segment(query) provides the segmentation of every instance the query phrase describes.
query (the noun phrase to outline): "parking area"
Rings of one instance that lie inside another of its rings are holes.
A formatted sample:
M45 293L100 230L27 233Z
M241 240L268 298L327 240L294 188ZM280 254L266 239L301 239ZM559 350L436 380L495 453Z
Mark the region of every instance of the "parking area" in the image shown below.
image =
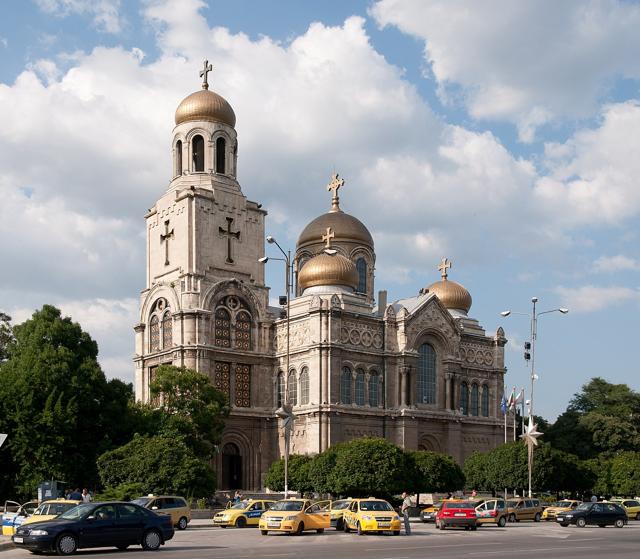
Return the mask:
M195 521L186 531L180 532L158 552L143 552L140 547L121 552L114 549L80 551L77 556L95 559L105 557L133 557L155 553L155 557L199 559L289 558L300 557L304 559L351 558L365 557L369 559L412 559L428 555L446 559L496 557L523 554L530 556L581 558L614 556L618 559L636 559L640 552L640 522L631 522L622 529L590 527L583 528L571 527L563 528L553 523L526 523L510 524L504 528L484 526L474 532L453 529L441 532L431 524L412 523L412 536L372 535L361 536L328 530L323 534L313 533L297 536L275 534L263 537L257 529L214 528L208 521ZM7 549L1 554L3 559L22 559L32 556L25 550Z

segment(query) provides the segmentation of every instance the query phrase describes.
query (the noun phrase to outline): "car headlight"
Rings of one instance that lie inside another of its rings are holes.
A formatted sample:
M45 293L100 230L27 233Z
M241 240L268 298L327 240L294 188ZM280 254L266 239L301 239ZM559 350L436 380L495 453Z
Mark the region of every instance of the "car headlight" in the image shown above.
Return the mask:
M362 518L364 520L369 521L373 520L373 517L368 515L363 515Z
M390 520L394 521L398 521L400 520L399 516L395 516Z
M295 515L290 515L292 516L288 516L284 519L287 521L289 521L296 520L297 516Z
M34 529L36 530L31 530L30 535L35 536L43 536L48 535L48 532L46 530L40 529Z

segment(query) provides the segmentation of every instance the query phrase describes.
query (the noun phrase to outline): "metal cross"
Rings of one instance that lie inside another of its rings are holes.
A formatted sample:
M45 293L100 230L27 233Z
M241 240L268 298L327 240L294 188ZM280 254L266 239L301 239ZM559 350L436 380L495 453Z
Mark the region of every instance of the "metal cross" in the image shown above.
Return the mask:
M207 59L205 59L204 62L203 70L200 71L199 76L203 78L202 88L206 90L208 90L209 86L208 81L208 72L212 71L212 65L210 64L209 63Z
M447 278L448 277L447 270L448 269L452 267L452 263L445 257L443 257L439 266L438 265L438 269L441 273L441 276L443 280Z
M326 234L322 236L322 241L326 243L325 248L331 248L331 240L336 236L333 232L331 227L327 227L326 232Z
M332 199L332 207L331 211L336 212L340 211L339 204L338 190L344 185L345 180L339 177L338 173L333 173L331 182L327 186L327 190L333 192Z
M240 240L240 231L235 232L231 231L231 227L234 221L234 218L226 217L227 224L227 228L219 227L219 233L222 235L227 237L227 254L226 263L233 263L234 261L231 255L232 251L232 239Z
M165 265L169 265L169 239L174 237L174 229L169 230L169 220L164 222L165 226L165 232L160 234L160 241L165 243Z

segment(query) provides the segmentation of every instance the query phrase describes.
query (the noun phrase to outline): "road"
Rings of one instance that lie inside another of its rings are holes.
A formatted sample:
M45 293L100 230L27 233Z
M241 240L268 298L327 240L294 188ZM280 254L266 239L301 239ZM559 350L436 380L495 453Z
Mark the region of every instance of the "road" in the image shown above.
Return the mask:
M346 558L387 559L403 559L424 558L426 554L439 559L481 559L493 557L508 557L520 554L530 557L577 559L611 557L618 559L637 559L640 555L640 522L631 522L622 529L590 527L583 528L571 527L563 528L552 523L526 523L510 524L503 528L483 526L476 532L450 529L444 532L436 530L434 526L412 523L412 536L372 535L361 536L329 530L323 534L308 533L302 536L275 535L263 536L255 528L237 529L223 529L212 527L192 527L179 533L158 552L143 552L140 547L121 552L114 550L81 550L77 556L91 559L151 556L164 559L240 559L259 558L341 559ZM0 553L1 559L24 559L31 556L26 550L9 549Z

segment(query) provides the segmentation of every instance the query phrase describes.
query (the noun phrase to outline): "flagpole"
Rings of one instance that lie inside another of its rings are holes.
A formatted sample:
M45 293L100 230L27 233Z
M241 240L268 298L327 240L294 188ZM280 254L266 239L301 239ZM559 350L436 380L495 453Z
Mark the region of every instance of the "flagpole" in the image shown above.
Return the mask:
M516 419L517 412L516 414L517 406L514 406L513 413L513 440L516 441L516 424L517 418Z
M505 410L504 417L504 439L505 445L507 442L507 413Z

